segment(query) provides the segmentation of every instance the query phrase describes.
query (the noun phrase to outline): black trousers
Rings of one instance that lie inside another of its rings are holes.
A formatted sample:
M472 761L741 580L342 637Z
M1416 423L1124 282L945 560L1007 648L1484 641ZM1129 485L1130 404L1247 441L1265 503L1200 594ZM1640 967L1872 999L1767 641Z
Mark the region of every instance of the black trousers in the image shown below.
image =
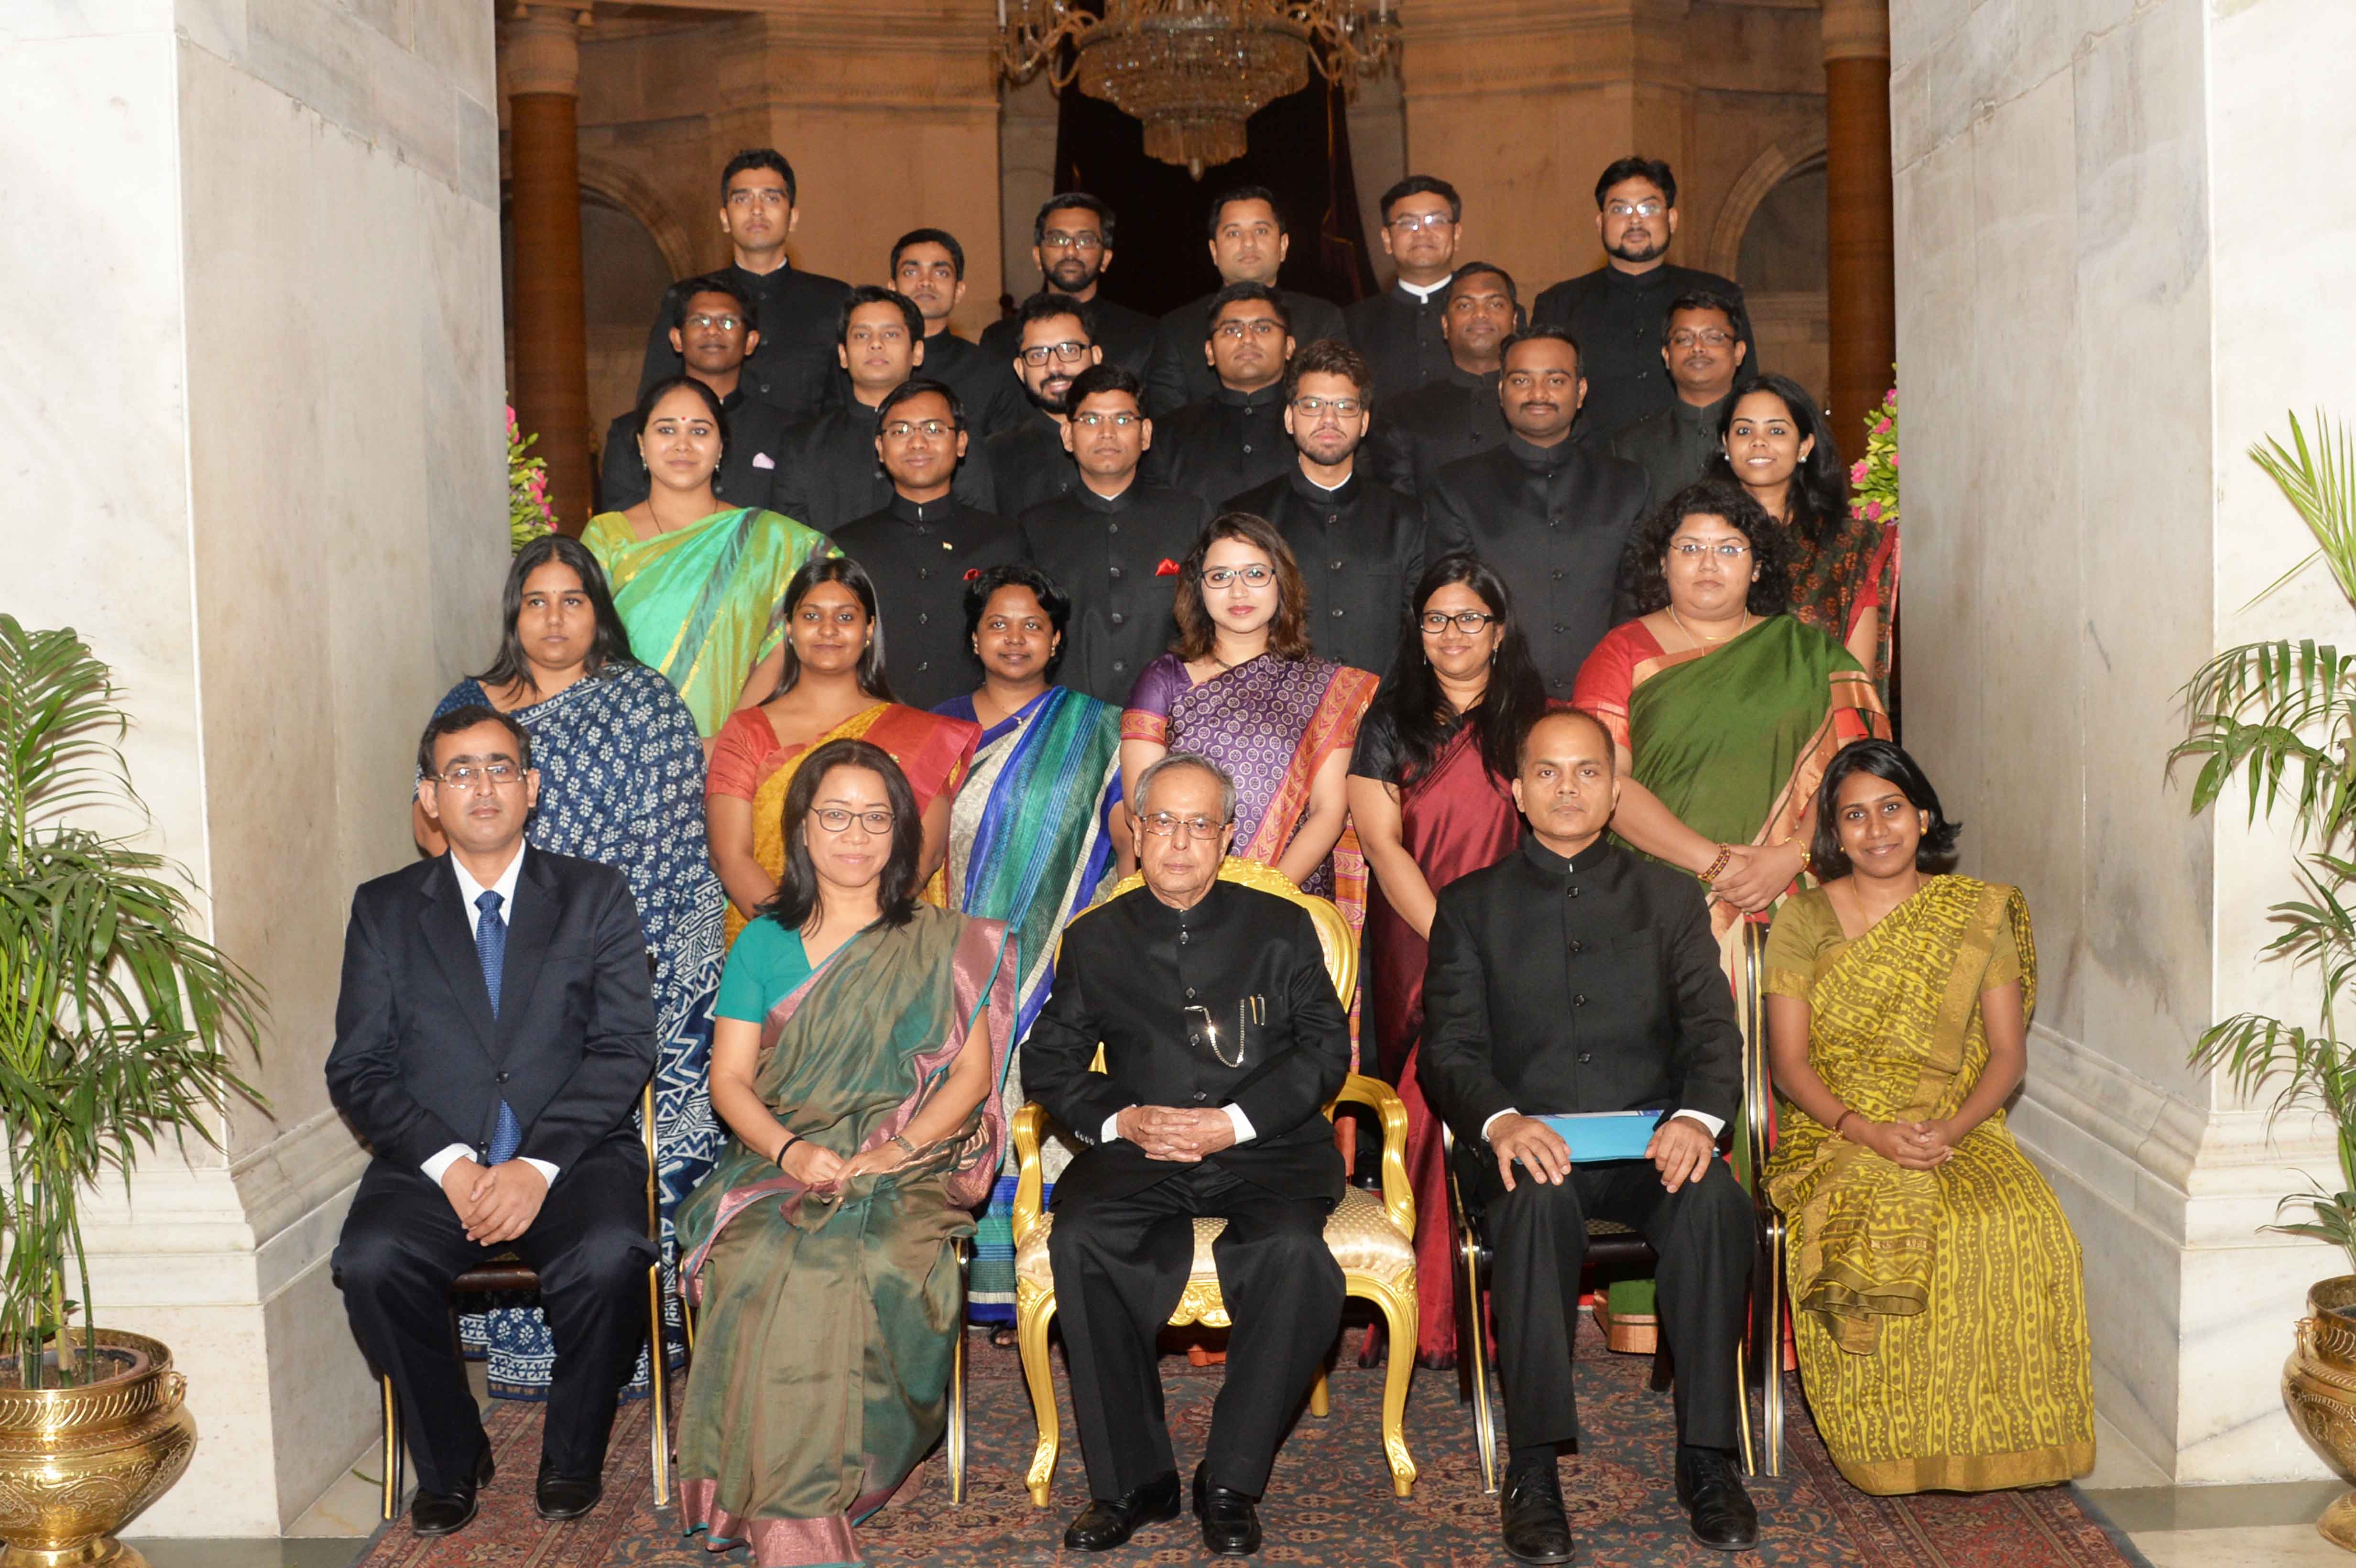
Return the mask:
M1232 1323L1226 1370L1204 1457L1207 1482L1257 1497L1264 1491L1279 1444L1339 1330L1344 1279L1323 1237L1332 1201L1323 1197L1289 1198L1212 1168L1194 1165L1132 1195L1114 1199L1059 1190L1048 1248L1065 1338L1075 1419L1093 1498L1117 1498L1175 1468L1155 1359L1155 1341L1183 1293L1193 1257L1193 1218L1216 1216L1228 1221L1213 1249L1223 1300Z
M556 1358L547 1407L542 1456L563 1477L577 1478L599 1475L623 1381L629 1377L647 1333L646 1272L658 1255L645 1226L645 1155L636 1138L606 1140L559 1175L531 1226L513 1243L488 1248L468 1241L444 1192L418 1169L371 1159L344 1224L333 1260L354 1336L375 1367L391 1379L400 1403L421 1489L446 1493L469 1481L486 1439L462 1360L452 1339L447 1287L462 1271L509 1248L537 1272Z
M1640 1232L1658 1254L1656 1313L1675 1366L1674 1402L1679 1442L1733 1450L1740 1441L1736 1353L1743 1330L1756 1236L1753 1202L1725 1163L1714 1160L1702 1179L1669 1194L1648 1160L1577 1166L1558 1187L1517 1173L1515 1189L1504 1190L1492 1156L1476 1189L1485 1194L1486 1228L1494 1257L1491 1277L1507 1433L1512 1445L1561 1442L1577 1436L1571 1364L1589 1217L1616 1221Z

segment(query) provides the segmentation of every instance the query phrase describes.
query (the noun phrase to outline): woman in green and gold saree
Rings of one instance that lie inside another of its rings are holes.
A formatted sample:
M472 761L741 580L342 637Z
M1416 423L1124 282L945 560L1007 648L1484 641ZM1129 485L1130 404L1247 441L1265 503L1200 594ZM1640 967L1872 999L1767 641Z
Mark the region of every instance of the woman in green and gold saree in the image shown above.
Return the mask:
M2090 1469L2095 1458L2089 1344L2079 1248L2052 1191L2008 1132L2003 1103L2022 1080L2038 974L2028 906L2018 889L1925 871L1951 851L1957 832L1917 764L1894 744L1864 741L1836 755L1820 787L1813 851L1824 885L1785 902L1767 947L1767 1014L1774 1087L1788 1103L1765 1177L1789 1227L1787 1274L1801 1371L1816 1424L1843 1476L1869 1493L1990 1489L2058 1483Z
M732 949L716 1008L712 1102L734 1136L712 1172L679 1208L675 1223L700 1330L679 1424L682 1519L715 1550L748 1543L759 1568L860 1563L852 1525L881 1507L944 1431L955 1338L963 1330L956 1240L969 1235L1002 1151L1005 1129L991 1093L1013 1031L1014 967L1003 962L1004 925L919 902L920 816L911 787L886 752L863 740L836 740L816 748L798 771L784 805L789 858L776 893Z
M691 712L707 747L734 710L765 700L776 688L784 637L783 592L793 574L810 556L839 554L822 533L757 506L733 506L715 496L714 479L727 439L726 421L716 394L691 377L658 382L641 400L639 445L651 484L648 498L625 510L594 516L581 539L605 570L635 653L669 679Z

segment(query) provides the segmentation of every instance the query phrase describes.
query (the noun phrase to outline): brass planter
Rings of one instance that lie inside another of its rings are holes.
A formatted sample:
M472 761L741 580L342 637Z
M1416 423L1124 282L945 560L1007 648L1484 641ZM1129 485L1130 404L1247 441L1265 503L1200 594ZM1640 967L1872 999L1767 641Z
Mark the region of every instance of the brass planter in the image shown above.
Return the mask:
M173 1369L167 1346L140 1335L99 1328L91 1337L98 1347L129 1353L134 1364L118 1376L68 1389L0 1391L0 1568L146 1568L143 1555L112 1536L182 1475L196 1445L196 1422L184 1404L185 1377Z

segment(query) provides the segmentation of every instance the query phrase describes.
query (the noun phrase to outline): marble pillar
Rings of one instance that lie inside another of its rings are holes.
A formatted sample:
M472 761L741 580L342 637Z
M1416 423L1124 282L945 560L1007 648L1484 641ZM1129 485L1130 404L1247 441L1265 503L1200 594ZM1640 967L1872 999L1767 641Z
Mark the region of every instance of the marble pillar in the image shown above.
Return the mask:
M533 453L546 462L550 501L562 529L578 535L590 515L594 487L586 354L578 124L579 37L590 11L585 3L518 5L501 24L499 57L508 122L514 312L514 400L520 430L538 435Z
M1831 408L1834 430L1845 451L1863 451L1862 421L1890 387L1895 335L1890 162L1889 0L1826 0L1822 20L1826 83L1829 385L1820 392Z
M323 1079L350 890L411 858L406 809L417 731L448 682L490 653L505 549L493 16L480 0L417 0L360 8L326 0L10 0L0 20L0 225L40 242L0 246L0 296L14 302L0 385L0 465L12 478L0 533L6 609L32 626L72 625L113 668L133 722L123 752L152 815L145 824L112 824L182 867L211 937L268 987L269 1033L250 1072L270 1108L235 1104L211 1127L221 1147L163 1150L91 1194L83 1223L100 1320L164 1339L187 1374L200 1439L187 1476L131 1527L136 1535L274 1536L361 1456L376 1426L376 1399L328 1273L328 1253L365 1157L327 1103Z
M2061 20L2029 0L1892 0L1890 20L1898 353L1903 393L1907 734L1965 832L1963 869L2023 886L2035 916L2043 983L2014 1130L2054 1183L2083 1245L2105 1440L2135 1448L2179 1483L2269 1481L2326 1473L2283 1413L2277 1380L2308 1282L2350 1269L2339 1251L2265 1232L2278 1197L2334 1173L2330 1143L2304 1117L2277 1122L2186 1060L2209 1022L2248 1008L2312 1022L2311 979L2258 960L2270 903L2295 894L2286 845L2232 809L2190 817L2188 772L2165 776L2182 683L2220 647L2280 635L2350 645L2356 619L2319 571L2256 597L2310 547L2296 515L2246 456L2251 443L2316 407L2351 419L2344 347L2356 334L2356 297L2332 286L2356 238L2356 197L2340 164L2356 128L2356 99L2317 80L2311 66L2356 53L2356 9L2332 0L2213 5L2200 0L2089 0Z

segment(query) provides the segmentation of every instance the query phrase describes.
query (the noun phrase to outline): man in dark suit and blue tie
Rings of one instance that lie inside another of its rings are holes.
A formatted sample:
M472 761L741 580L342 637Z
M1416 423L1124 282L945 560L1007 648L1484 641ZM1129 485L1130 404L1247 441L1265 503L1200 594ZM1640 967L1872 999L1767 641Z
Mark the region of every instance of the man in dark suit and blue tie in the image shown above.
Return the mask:
M463 1271L510 1249L536 1272L556 1352L535 1500L543 1518L573 1519L594 1506L618 1392L646 1337L643 1283L656 1254L645 1223L646 1158L629 1115L657 1061L655 1026L642 926L623 873L594 862L529 848L523 835L539 787L525 731L509 717L472 705L435 719L419 745L420 803L451 844L449 853L363 884L352 902L327 1083L333 1101L372 1152L339 1239L334 1261L356 1339L392 1383L406 1417L420 1483L411 1519L419 1534L447 1534L471 1521L494 1465L448 1321L447 1286Z

